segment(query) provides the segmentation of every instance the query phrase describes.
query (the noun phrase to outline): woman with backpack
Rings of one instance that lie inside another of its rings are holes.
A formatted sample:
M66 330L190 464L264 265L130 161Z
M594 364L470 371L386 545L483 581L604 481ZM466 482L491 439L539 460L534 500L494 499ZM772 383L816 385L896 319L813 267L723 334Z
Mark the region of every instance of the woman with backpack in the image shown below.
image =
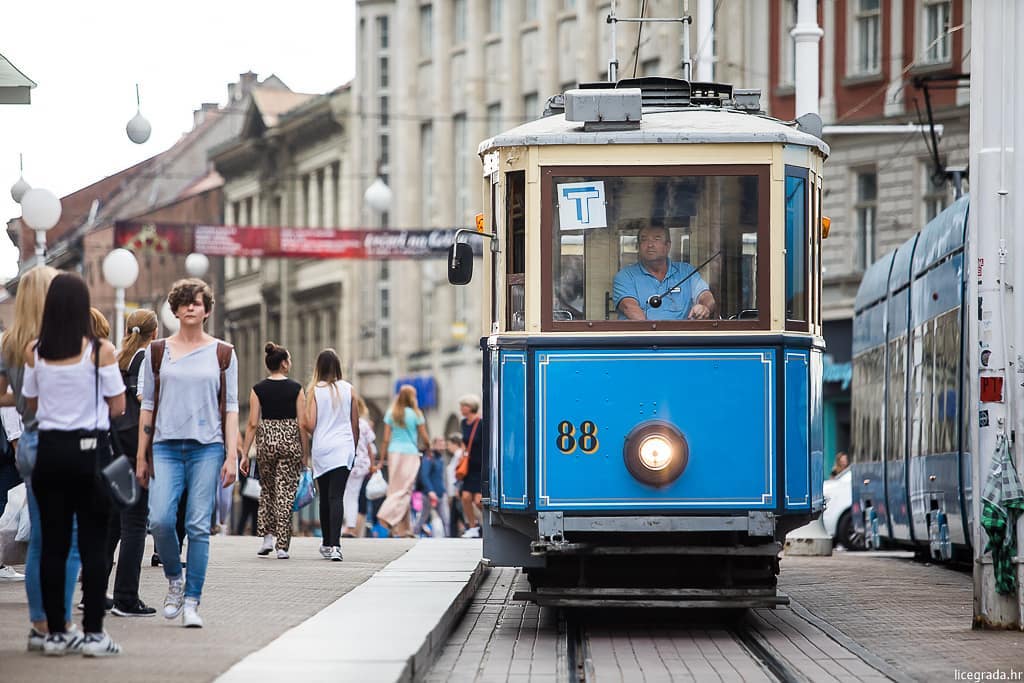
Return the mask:
M180 323L178 333L149 345L143 365L143 390L135 473L143 487L149 487L149 515L151 531L170 586L163 607L163 617L173 620L182 614L184 627L203 627L203 621L198 611L209 558L209 537L217 486L231 486L236 479L236 457L225 458L225 453L236 454L238 429L238 364L233 348L203 331L214 304L213 292L205 282L194 277L175 282L166 298L171 310ZM189 493L186 513L187 551L187 577L183 575L175 526L180 496L187 487ZM152 461L147 459L152 441Z
M139 597L139 583L146 538L149 499L148 490L141 488L138 501L130 508L112 511L107 537L107 570L108 582L113 563L114 550L120 542L113 592L113 614L123 617L146 617L155 615L156 609L147 605ZM123 415L112 419L111 429L116 445L130 458L137 454L140 409L139 392L139 376L148 346L158 335L157 313L148 309L138 309L128 316L126 323L128 330L116 359L126 390L126 409Z
M381 460L386 459L389 479L386 499L377 513L377 518L389 527L393 536L412 537L409 524L411 494L417 480L421 455L418 440L428 446L429 439L423 415L418 406L415 387L408 385L402 385L384 420L385 428L380 455Z

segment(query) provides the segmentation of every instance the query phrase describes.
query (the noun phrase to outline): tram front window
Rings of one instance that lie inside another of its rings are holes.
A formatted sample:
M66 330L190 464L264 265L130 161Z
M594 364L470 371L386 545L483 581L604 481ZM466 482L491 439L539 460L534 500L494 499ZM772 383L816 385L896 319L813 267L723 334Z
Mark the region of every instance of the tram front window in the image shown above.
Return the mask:
M551 321L555 323L575 321L675 321L686 325L707 320L758 318L758 248L761 213L759 190L762 175L753 170L751 175L697 174L688 169L688 175L550 176L552 194Z

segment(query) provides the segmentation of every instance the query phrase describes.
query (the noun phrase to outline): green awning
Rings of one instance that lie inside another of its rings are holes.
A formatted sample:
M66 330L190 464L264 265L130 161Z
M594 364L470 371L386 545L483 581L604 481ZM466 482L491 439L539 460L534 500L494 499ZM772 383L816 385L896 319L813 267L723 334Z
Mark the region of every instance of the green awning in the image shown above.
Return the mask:
M30 90L36 86L35 82L30 79L1 54L0 56L0 104L30 104Z
M852 365L850 362L840 363L835 363L826 358L823 364L823 383L841 383L841 389L844 390L848 389L852 378Z

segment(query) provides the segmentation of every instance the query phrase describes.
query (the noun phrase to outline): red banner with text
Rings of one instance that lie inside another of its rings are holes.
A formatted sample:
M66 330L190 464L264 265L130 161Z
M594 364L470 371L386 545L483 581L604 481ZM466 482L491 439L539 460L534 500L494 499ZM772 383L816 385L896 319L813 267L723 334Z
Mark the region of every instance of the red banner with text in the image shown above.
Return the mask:
M243 256L293 258L357 259L409 259L442 258L454 241L456 228L395 230L296 228L275 226L261 227L118 221L115 226L114 247L122 247L137 252L149 250L177 254L201 253L210 256ZM478 241L473 239L474 250L479 254L481 249Z

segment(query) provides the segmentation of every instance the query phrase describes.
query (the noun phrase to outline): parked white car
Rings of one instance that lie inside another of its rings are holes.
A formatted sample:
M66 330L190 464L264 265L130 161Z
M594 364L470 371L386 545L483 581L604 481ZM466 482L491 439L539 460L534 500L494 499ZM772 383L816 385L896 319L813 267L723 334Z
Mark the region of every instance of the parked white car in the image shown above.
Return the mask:
M821 519L826 531L833 539L833 545L839 544L848 550L864 550L863 536L855 531L852 518L852 470L848 468L837 477L828 479L823 482L823 490L825 506Z

